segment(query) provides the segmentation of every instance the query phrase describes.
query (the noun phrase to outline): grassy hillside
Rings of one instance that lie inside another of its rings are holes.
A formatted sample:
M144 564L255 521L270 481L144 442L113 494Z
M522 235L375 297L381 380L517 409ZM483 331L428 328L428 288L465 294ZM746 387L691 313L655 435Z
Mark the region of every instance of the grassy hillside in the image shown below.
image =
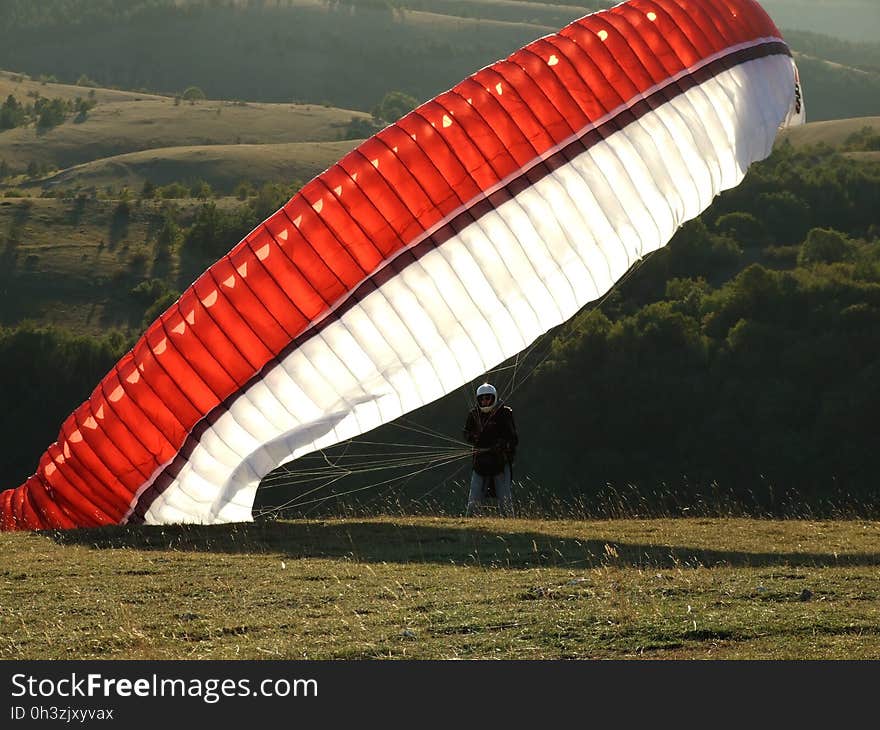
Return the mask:
M63 22L63 14L0 31L0 65L37 75L49 72L70 83L84 73L104 85L177 92L194 83L212 97L283 102L297 99L369 110L387 91L397 88L424 99L452 85L466 74L505 55L529 41L558 27L559 8L529 7L528 16L540 22L482 19L479 14L468 18L437 13L354 4L256 3L246 8L188 3L121 17ZM161 44L162 54L153 52Z
M23 185L27 189L49 189L104 188L140 190L146 181L160 186L187 180L205 180L215 190L230 193L243 180L258 184L265 182L289 183L294 180L307 181L333 164L357 144L357 139L334 142L297 142L278 144L255 144L187 146L159 148L108 157L74 166L49 177Z
M0 157L14 170L24 169L32 162L55 169L62 169L87 162L132 152L160 148L217 145L336 141L344 137L345 128L353 117L368 117L364 113L314 105L244 103L209 101L175 103L170 97L146 97L101 102L81 121L71 118L59 126L42 132L32 125L0 132Z
M38 11L17 0L5 26L0 22L0 65L34 74L53 74L63 81L75 82L83 73L103 85L150 89L174 94L195 83L213 98L290 102L296 100L369 110L389 90L400 89L423 101L458 82L462 77L581 16L611 3L593 1L566 3L517 2L513 0L406 0L385 4L376 0L213 2L136 2L120 8L89 8L87 3L47 0ZM792 49L804 54L801 71L811 120L880 114L880 75L854 74L851 69L826 65L824 60L875 71L878 52L876 41L877 14L872 0L849 0L844 12L830 11L863 28L874 28L856 45L816 33L834 33L835 24L808 27L792 34ZM797 0L797 12L788 0L779 0L779 15L767 6L781 29L804 27L787 23L787 19L807 17L814 6Z
M880 115L880 73L849 67L838 63L799 54L795 48L794 56L797 62L803 87L808 121L817 121L866 116Z
M162 203L135 208L130 216L122 217L116 214L118 203L112 200L65 200L46 198L0 199L0 231L4 231L3 266L0 275L0 324L11 325L26 320L62 326L76 333L99 333L115 327L139 329L145 306L131 296L131 289L143 280L159 273L154 267L151 242L155 237ZM183 202L183 212L195 205L196 201ZM172 281L176 271L172 268L163 274Z
M842 146L850 136L861 131L865 127L872 127L880 135L880 116L823 121L809 123L802 126L784 130L777 139L777 144L788 141L797 146L824 144L834 147Z
M0 70L0 96L4 99L10 94L18 97L23 100L38 95L51 98L59 97L64 99L71 100L81 97L92 96L98 103L127 102L136 102L150 99L159 100L166 98L162 95L115 89L102 88L98 86L84 86L45 80L33 79L27 74L12 71Z
M880 523L689 519L594 521L559 521L387 517L371 519L303 521L209 527L140 527L33 534L0 533L5 565L0 572L0 659L452 659L664 658L669 659L876 659L880 652L875 606L880 594Z
M0 137L0 143L10 164L33 160L43 161L61 168L100 158L137 150L206 144L249 144L338 140L352 116L366 116L345 110L309 105L275 104L231 104L227 102L206 102L175 105L171 99L143 100L138 105L111 103L97 106L83 123L70 121L41 135L32 128L9 130Z

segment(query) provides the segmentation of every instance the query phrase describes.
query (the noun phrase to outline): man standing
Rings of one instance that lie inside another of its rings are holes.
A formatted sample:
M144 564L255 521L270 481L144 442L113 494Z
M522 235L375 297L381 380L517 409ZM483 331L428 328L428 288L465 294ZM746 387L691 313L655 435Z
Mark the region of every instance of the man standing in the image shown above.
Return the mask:
M466 512L467 516L478 514L485 498L497 497L500 514L513 517L513 506L511 482L512 474L511 468L518 443L518 437L511 407L498 401L496 388L487 382L478 387L476 394L477 404L468 414L464 430L464 438L474 446L473 457L473 468Z

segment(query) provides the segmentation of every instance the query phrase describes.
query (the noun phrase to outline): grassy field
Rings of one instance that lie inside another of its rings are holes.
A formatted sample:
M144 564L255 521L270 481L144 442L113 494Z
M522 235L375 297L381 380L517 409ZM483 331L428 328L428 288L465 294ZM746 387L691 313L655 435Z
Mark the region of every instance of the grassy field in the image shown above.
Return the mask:
M468 659L654 658L675 659L880 659L880 523L727 519L642 519L603 521L379 517L214 526L121 527L67 532L0 534L4 563L0 576L0 659L114 658L119 659L365 659L369 658Z
M78 334L99 334L115 327L139 329L144 308L130 295L130 290L143 280L158 277L175 282L178 259L175 255L163 270L154 262L153 246L161 216L162 201L148 201L132 207L131 215L121 219L116 213L117 201L104 199L79 201L48 198L0 198L0 236L3 265L0 273L0 324L15 324L23 320L63 326ZM195 200L176 201L184 215L201 203ZM220 200L217 205L235 205L238 200Z
M149 93L97 87L90 87L32 79L29 75L7 70L0 70L0 96L4 100L9 95L13 95L22 102L37 95L49 98L59 97L66 100L74 100L78 97L85 98L91 96L98 104L111 103L138 102L144 100L161 100L169 97Z
M75 99L91 93L96 104L83 120L72 117L50 130L38 130L34 124L0 132L0 158L10 169L10 176L0 183L0 197L20 190L31 196L111 189L118 193L124 186L138 192L147 180L156 185L204 180L216 190L230 193L241 180L257 185L267 182L289 184L295 180L306 181L340 159L356 142L345 139L351 119L371 119L367 113L314 104L278 104L208 100L176 103L172 97L34 81L23 75L0 70L0 100L11 94L22 103L28 103L36 93L47 98ZM24 175L27 166L35 164L43 171L36 176Z
M184 103L177 105L169 98L144 97L141 101L110 102L97 105L81 123L71 119L51 130L40 132L32 125L5 131L0 136L0 155L15 171L24 168L32 161L60 170L83 163L137 151L203 145L223 145L337 141L343 137L345 128L353 117L369 118L365 113L315 105L237 103L216 101L202 101L194 104Z
M787 139L795 146L813 145L823 143L833 147L842 145L850 135L860 132L864 127L870 127L880 134L880 117L859 117L859 118L812 122L799 127L790 128L783 131L777 139L777 144Z
M69 190L77 187L120 190L124 187L139 192L147 180L159 186L187 180L206 180L215 190L232 191L243 179L255 184L266 182L289 183L294 180L307 181L332 165L356 145L360 140L297 142L275 144L252 144L187 146L153 149L113 156L71 167L45 179L20 186L28 190L45 188Z

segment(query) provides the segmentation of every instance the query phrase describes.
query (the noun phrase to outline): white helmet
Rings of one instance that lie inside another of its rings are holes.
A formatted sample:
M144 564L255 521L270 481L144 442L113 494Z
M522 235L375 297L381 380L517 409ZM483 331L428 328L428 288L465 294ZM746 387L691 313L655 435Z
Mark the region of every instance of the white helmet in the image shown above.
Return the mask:
M492 411L495 407L497 402L497 392L494 386L488 383L484 383L478 387L476 393L477 403L481 411L485 413Z

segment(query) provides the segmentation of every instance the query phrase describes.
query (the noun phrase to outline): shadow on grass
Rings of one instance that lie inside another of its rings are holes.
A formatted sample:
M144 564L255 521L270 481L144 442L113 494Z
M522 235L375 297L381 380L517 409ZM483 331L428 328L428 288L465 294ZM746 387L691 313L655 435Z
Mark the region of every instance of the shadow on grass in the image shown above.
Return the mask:
M84 546L96 549L125 549L248 554L279 554L289 559L316 558L343 558L357 562L432 563L523 569L537 567L584 568L612 565L623 567L665 568L707 566L753 567L770 566L880 566L880 553L750 552L706 549L681 545L650 545L590 539L588 534L579 539L532 531L507 530L501 521L495 530L491 526L463 524L459 526L419 525L354 520L345 522L273 522L207 526L200 525L122 526L36 533L49 537L59 544Z

